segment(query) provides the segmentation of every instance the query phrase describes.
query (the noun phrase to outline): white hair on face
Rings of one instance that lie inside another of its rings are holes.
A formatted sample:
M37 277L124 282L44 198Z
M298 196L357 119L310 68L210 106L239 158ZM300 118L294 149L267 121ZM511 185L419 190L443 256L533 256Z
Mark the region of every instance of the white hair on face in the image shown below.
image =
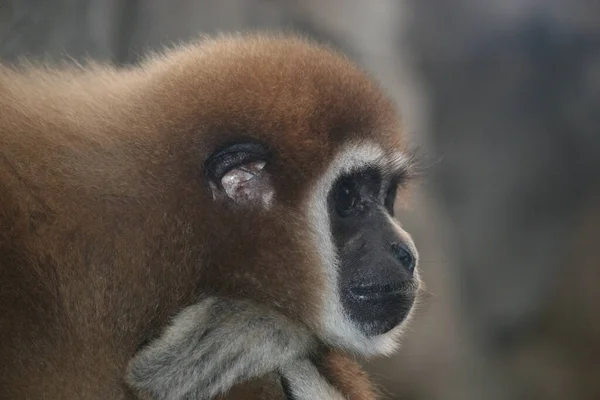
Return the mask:
M315 189L308 201L308 213L313 229L315 244L325 270L326 284L321 322L322 339L331 345L349 350L366 356L388 354L394 351L405 323L400 324L390 331L384 334L370 337L364 334L350 318L344 310L339 291L338 276L339 262L331 231L327 200L330 191L337 179L342 175L371 166L377 166L386 167L388 163L393 162L398 168L404 164L408 169L410 162L406 155L386 152L377 144L369 142L363 143L353 143L342 149L337 155L326 171L316 183ZM394 226L402 233L402 237L407 239L407 244L414 250L410 236L401 229L391 217Z

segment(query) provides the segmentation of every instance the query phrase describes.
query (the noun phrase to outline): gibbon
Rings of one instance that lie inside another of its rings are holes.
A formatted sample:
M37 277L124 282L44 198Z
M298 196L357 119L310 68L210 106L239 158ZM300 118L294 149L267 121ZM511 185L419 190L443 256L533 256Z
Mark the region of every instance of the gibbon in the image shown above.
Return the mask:
M154 55L139 65L120 69L99 64L54 68L40 66L0 67L0 399L296 399L375 399L376 391L351 356L390 354L408 320L419 290L418 257L413 241L394 217L394 204L414 174L414 166L395 107L372 80L345 57L324 46L290 35L254 34L208 38Z

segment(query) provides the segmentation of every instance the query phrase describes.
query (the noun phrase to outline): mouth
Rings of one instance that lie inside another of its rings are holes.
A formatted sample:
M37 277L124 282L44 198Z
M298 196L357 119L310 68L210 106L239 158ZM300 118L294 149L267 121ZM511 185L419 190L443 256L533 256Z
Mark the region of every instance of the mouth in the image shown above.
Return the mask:
M388 284L378 285L372 284L374 285L361 285L353 287L349 289L350 294L357 300L361 301L376 300L380 300L392 296L398 296L406 292L406 285L398 284Z
M350 287L346 291L346 296L345 307L349 315L361 328L367 335L372 336L384 334L388 332L401 323L408 315L414 303L416 296L416 289L414 283L408 281L406 282L381 284L359 285Z

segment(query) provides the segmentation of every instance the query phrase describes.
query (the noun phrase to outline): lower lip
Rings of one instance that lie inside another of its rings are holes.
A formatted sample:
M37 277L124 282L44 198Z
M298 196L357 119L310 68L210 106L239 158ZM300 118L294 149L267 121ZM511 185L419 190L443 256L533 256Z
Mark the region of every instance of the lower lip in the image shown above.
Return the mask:
M355 287L349 289L350 294L355 298L359 300L375 300L382 299L387 297L396 296L402 295L405 291L398 285L391 286L390 284L385 286L373 286Z
M410 288L403 285L399 285L395 287L385 286L356 286L347 288L344 292L343 298L344 306L347 311L350 318L354 321L364 334L368 336L375 336L387 333L404 320L412 307L414 299L414 293Z

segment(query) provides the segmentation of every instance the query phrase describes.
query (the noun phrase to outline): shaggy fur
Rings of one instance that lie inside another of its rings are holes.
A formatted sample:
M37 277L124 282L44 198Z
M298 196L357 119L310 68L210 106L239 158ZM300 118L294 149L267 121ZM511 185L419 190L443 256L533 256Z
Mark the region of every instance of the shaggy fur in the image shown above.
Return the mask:
M151 394L153 398L168 400L191 399L211 399L233 387L235 383L264 375L277 370L283 365L292 364L296 368L294 361L310 351L312 337L300 326L292 325L276 313L248 302L211 298L189 307L179 313L170 327L160 338L138 353L129 366L128 381L142 392ZM297 399L311 399L305 396ZM297 372L293 369L290 374Z
M142 357L156 338L172 337L165 328L178 318L202 319L200 298L242 299L267 306L279 317L294 323L269 332L294 326L317 333L322 327L319 317L327 300L322 298L327 280L311 240L306 207L312 189L336 153L348 142L376 142L382 148L403 151L401 132L394 107L374 83L346 59L328 49L294 37L275 37L262 35L211 38L151 57L141 65L120 70L108 66L65 67L60 69L24 66L17 71L0 66L0 399L126 399L137 398L125 382L127 365L135 356ZM234 139L249 137L267 143L275 155L267 167L276 196L269 212L241 210L214 201L202 171L204 161L215 148ZM373 399L366 376L347 379L339 368L352 371L353 361L324 363L333 386L344 386L341 391L359 393L352 399ZM280 384L271 373L233 389L230 396L246 392L281 395ZM153 373L169 382L179 379L168 362L157 366L158 371L136 370L134 362L130 374L139 381ZM191 329L177 333L168 342L174 346L203 345L202 332ZM188 384L209 386L211 395L235 382L227 377L204 377ZM258 364L255 372L262 376L271 366ZM177 334L189 335L191 342L179 344ZM209 332L215 340L213 346L229 338Z

